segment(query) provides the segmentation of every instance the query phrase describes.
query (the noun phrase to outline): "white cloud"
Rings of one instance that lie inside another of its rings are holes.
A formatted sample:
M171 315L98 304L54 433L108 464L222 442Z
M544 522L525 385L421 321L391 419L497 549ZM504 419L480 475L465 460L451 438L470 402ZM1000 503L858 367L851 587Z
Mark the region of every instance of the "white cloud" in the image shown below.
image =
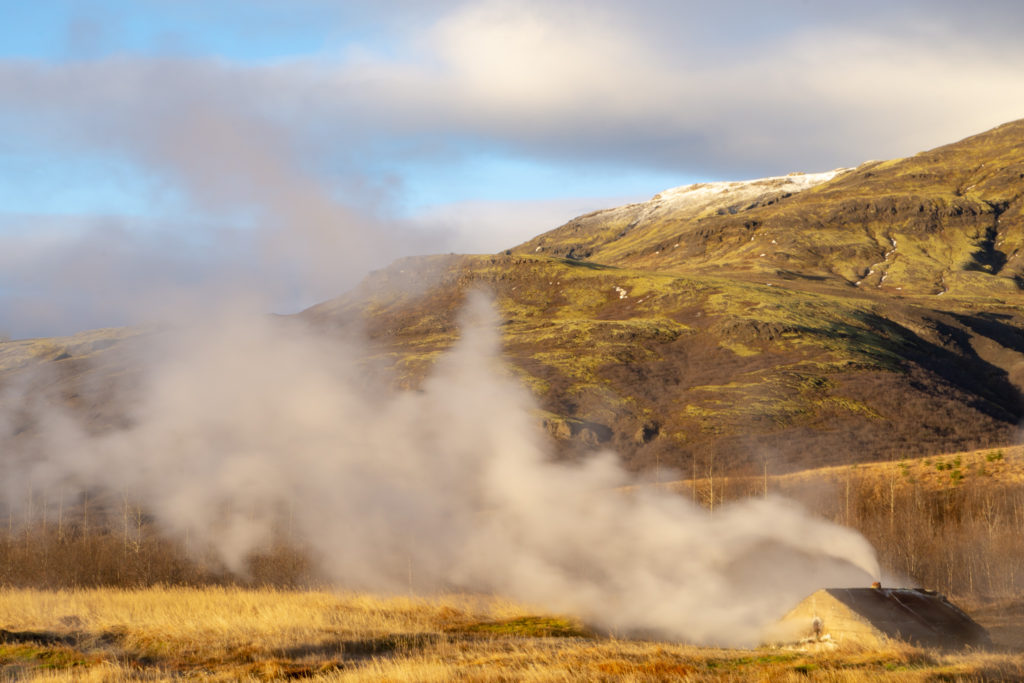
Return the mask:
M444 69L443 77L452 90L490 115L506 112L504 118L544 115L563 115L593 106L606 116L610 113L624 114L631 101L645 90L655 91L661 75L655 55L650 53L639 38L608 25L602 13L591 13L583 9L549 8L540 11L538 7L518 3L491 2L478 5L470 5L441 21L430 30L428 42Z
M200 126L212 112L230 111L234 117L227 136L193 134L222 153L253 158L267 147L297 145L304 153L302 173L326 168L356 171L383 158L417 157L447 164L468 148L504 151L557 161L589 160L741 177L792 170L819 170L872 157L907 154L976 132L1024 114L1024 48L964 39L944 24L911 33L873 31L862 26L802 25L747 40L707 23L705 41L667 45L658 15L640 20L616 6L491 2L462 5L403 36L407 47L395 56L374 55L371 45L338 61L309 59L256 67L205 60L114 59L49 67L9 62L0 67L0 103L9 113L20 108L58 144L106 146L138 155L173 154L179 138L162 132ZM211 153L205 165L189 165L216 189L231 189ZM691 16L682 35L693 38L697 25L717 17ZM685 19L671 14L662 23L679 24ZM712 43L728 40L731 50Z
M461 6L409 39L420 49L412 59L375 59L365 54L359 63L336 65L334 96L359 99L360 124L380 120L389 134L466 138L544 157L655 165L718 176L821 169L857 163L867 158L905 155L979 131L1024 114L1024 51L1016 45L995 47L981 36L964 38L962 26L938 21L920 22L921 14L890 12L893 23L881 31L864 21L839 22L830 16L751 36L749 25L715 26L724 10L712 15L648 12L599 3L552 6L534 3L491 2ZM664 36L677 28L681 38L674 43ZM451 148L434 139L435 149L451 154Z

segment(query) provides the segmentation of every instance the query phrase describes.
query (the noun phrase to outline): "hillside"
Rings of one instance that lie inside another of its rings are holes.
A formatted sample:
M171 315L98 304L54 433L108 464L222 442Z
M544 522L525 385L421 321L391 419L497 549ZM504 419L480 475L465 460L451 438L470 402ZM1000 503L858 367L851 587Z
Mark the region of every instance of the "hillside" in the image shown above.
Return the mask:
M1021 197L1024 180L1024 121L1016 121L977 136L905 159L865 163L854 169L736 183L711 183L666 191L646 203L588 214L526 243L514 251L587 259L606 264L683 273L744 275L759 278L800 278L841 287L852 285L890 295L1011 296L1024 270L1024 202Z
M303 318L327 325L359 315L406 386L415 385L456 335L455 313L465 290L478 286L494 291L505 320L503 331L508 362L540 399L546 424L566 454L606 445L618 450L635 470L671 466L687 471L710 458L727 468L754 467L766 455L780 471L970 448L1012 441L1022 413L1021 390L1024 380L1024 120L912 157L817 174L691 186L663 192L648 202L588 214L499 255L407 259L373 275L356 291L303 312Z
M866 162L857 168L740 182L701 184L664 191L647 202L590 213L500 254L413 257L374 273L353 291L299 313L297 319L334 333L354 326L369 335L371 361L392 369L396 386L414 389L458 335L457 313L468 289L493 291L500 311L507 365L537 397L542 421L564 458L598 448L614 448L634 471L674 467L686 473L711 463L723 471L759 470L767 458L775 472L958 450L1014 441L1024 406L1024 120L905 159ZM0 343L0 386L17 383L27 367L46 366L48 382L98 430L118 425L120 409L114 389L132 386L130 331L100 332L74 338Z

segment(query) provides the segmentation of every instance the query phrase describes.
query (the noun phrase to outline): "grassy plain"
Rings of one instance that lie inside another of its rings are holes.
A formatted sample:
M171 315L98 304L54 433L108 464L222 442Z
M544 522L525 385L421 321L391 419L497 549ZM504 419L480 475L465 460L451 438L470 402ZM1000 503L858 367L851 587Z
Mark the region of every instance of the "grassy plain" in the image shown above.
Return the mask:
M153 681L198 678L206 680L427 681L463 680L480 681L653 681L677 678L688 680L816 680L829 681L1024 680L1024 655L1011 652L949 654L896 645L882 651L808 652L780 649L726 650L652 641L640 641L593 634L576 621L491 597L458 595L434 598L386 597L362 594L262 589L157 587L137 590L101 589L64 591L2 590L0 599L0 680L77 681Z
M80 538L73 524L63 538L23 530L0 545L9 551L1 563L7 578L22 576L21 584L0 589L0 680L91 681L178 680L274 680L515 681L796 680L849 681L1024 680L1024 604L1016 562L1024 553L1019 531L1024 516L1024 447L1004 447L964 453L827 468L775 476L716 476L662 483L706 505L752 495L781 494L803 501L813 512L860 529L876 545L887 568L950 595L990 631L998 649L992 652L944 653L895 644L882 651L803 651L784 649L723 650L598 633L570 616L547 613L541 608L483 595L395 596L230 585L130 587L166 576L190 583L204 581L202 572L140 574L125 571L85 572L100 556L154 567L174 560L173 547L151 542L124 550L121 530L96 528ZM120 587L34 589L31 575L42 576L38 556L47 556L47 565L83 565L82 571L52 575L46 585L72 585L95 574ZM286 579L303 567L280 558L267 558ZM14 553L24 545L39 551L30 556ZM86 541L106 551L86 554Z

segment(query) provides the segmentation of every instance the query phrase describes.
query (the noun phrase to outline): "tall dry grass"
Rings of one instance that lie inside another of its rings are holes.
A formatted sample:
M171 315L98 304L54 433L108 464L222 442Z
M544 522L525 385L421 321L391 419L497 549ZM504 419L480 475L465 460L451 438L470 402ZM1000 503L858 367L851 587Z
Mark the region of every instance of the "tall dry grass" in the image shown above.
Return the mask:
M482 620L521 616L523 608L506 601L474 596L451 596L433 600L411 597L228 587L157 587L142 589L84 589L68 590L8 589L0 593L0 662L9 666L12 661L26 669L43 668L48 661L80 673L99 669L111 677L160 676L167 672L198 671L219 672L227 677L256 676L276 671L281 675L343 669L355 662L420 649L445 639L445 634Z
M880 651L804 652L780 649L726 650L647 641L632 641L591 635L553 636L548 629L523 630L523 625L567 621L558 617L535 618L533 608L486 597L457 595L431 599L263 589L157 587L138 590L100 589L53 591L22 589L0 592L0 680L79 681L159 681L186 678L220 681L306 679L316 681L510 681L817 680L826 681L1016 680L1024 678L1024 656L1005 654L945 654L896 645Z
M533 618L540 610L480 596L451 596L438 599L341 594L322 590L309 562L287 536L251 560L247 576L230 575L210 555L163 536L142 510L119 501L88 500L88 518L74 511L85 501L74 501L57 520L19 513L0 520L0 680L172 680L184 676L215 680L270 680L301 676L313 680L637 680L865 680L1024 680L1024 659L1011 653L952 655L903 648L882 652L802 653L776 650L726 651L595 637L563 617ZM1024 569L1024 448L834 468L775 477L767 474L716 472L716 476L669 485L712 510L732 499L771 493L799 499L815 513L861 530L878 548L884 567L913 583L940 590L966 603L998 642L1024 648Z

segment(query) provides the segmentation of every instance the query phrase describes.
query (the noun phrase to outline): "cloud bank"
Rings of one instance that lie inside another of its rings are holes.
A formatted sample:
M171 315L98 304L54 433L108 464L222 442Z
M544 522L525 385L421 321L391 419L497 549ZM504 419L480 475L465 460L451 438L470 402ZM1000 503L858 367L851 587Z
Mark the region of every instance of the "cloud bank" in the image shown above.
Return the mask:
M251 126L263 119L273 121L320 166L369 165L368 156L382 155L400 167L402 159L429 158L444 164L466 151L488 146L498 154L513 149L543 158L648 165L729 177L764 171L814 170L854 164L868 156L909 154L1018 117L1024 107L1020 85L1024 52L1004 29L1021 10L999 3L984 3L969 10L974 28L965 30L963 12L950 3L906 3L897 8L871 2L854 12L808 8L804 2L776 3L769 9L750 3L638 3L627 9L610 2L537 3L495 1L440 5L417 23L393 22L384 41L350 42L269 62L231 62L213 55L165 57L118 55L66 63L7 61L0 70L1 103L9 114L32 112L22 130L43 129L64 143L179 148L178 140L152 141L153 130L216 125L186 112L230 107L247 113ZM222 187L228 181L213 164L197 172ZM263 144L279 144L277 134Z

